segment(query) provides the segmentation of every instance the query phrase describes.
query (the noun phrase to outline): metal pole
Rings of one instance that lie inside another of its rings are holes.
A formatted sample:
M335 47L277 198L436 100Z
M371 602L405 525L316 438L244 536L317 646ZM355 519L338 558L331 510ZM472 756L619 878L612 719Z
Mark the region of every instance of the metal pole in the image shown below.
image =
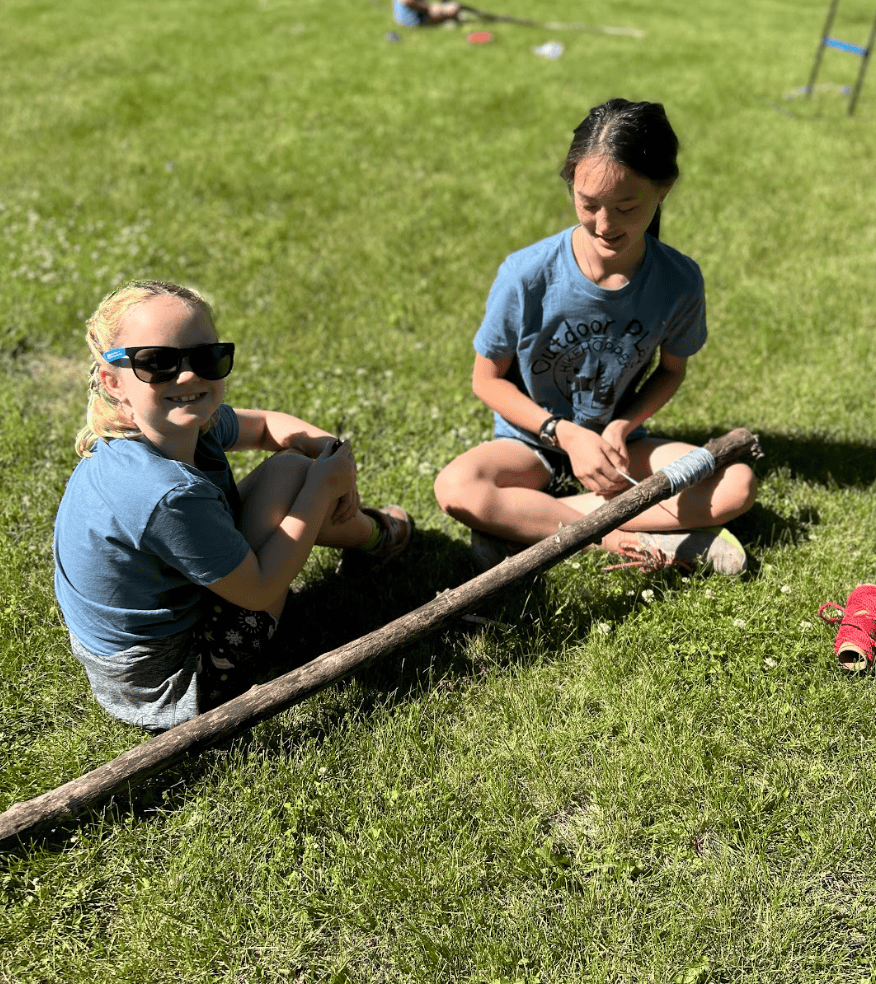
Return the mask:
M819 41L814 64L806 90L807 97L811 96L819 70L824 48L824 39L829 36L832 24L838 5L839 0L832 0L828 13Z
M860 92L874 45L876 42L876 14L874 14L874 18L865 52L864 53L854 89L848 110L848 115L852 115Z

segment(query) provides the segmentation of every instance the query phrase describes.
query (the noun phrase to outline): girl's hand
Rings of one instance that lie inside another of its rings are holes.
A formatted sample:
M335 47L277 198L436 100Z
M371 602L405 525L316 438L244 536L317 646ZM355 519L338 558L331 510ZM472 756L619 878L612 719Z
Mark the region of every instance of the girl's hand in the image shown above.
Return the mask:
M341 524L352 520L357 514L360 504L360 499L356 483L356 466L349 441L344 441L338 449L332 452L334 441L328 441L315 462L325 458L331 459L342 458L352 466L352 486L340 496L330 516L330 520L333 525Z
M617 470L627 471L628 465L625 441L620 441L620 450L616 445L618 436L613 432L611 441L588 429L567 421L561 421L556 432L561 448L569 454L573 472L578 480L587 490L603 497L609 498L628 487L628 482Z
M629 456L627 448L626 435L626 424L622 421L616 420L609 423L604 429L602 433L602 438L616 451L622 462L617 466L625 472L629 472Z

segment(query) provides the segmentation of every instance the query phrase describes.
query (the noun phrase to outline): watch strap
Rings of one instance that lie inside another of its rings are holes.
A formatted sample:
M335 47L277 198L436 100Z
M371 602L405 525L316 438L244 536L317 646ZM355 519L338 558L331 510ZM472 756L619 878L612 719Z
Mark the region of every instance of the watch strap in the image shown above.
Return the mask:
M539 429L538 434L539 440L543 443L555 447L558 445L556 434L556 429L558 422L564 419L561 415L552 415L543 423Z

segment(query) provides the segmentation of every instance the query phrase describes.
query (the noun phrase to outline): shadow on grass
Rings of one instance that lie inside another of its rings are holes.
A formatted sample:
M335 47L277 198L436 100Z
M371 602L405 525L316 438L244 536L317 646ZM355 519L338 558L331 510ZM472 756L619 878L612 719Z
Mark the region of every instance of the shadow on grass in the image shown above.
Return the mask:
M363 637L427 605L443 592L459 587L478 574L467 544L436 531L418 531L405 554L371 579L346 579L330 573L294 594L283 618L286 624L279 648L287 656L271 668L273 677ZM376 657L352 673L363 686L357 697L357 713L368 710L391 692L396 700L431 686L430 681L470 670L468 664L461 666L458 651L460 638L482 630L485 624L462 614L416 637L413 628L410 640L388 653ZM476 603L471 609L474 619L486 619L486 626L524 628L549 607L548 587L538 571Z
M876 480L876 443L865 441L838 441L819 435L808 435L778 434L766 432L759 434L759 440L765 456L757 466L758 470L775 471L786 467L794 478L821 485L835 485L842 488L869 488Z
M294 653L296 661L304 662L378 629L433 600L438 594L476 575L469 552L465 545L439 532L417 530L407 550L384 569L371 576L344 577L328 572L296 591L291 597L284 614L283 647Z
M838 441L821 434L793 434L762 431L755 428L751 431L756 435L764 455L753 465L759 476L784 469L789 469L792 478L823 485L834 485L845 488L867 488L876 481L876 441ZM719 434L713 431L686 431L656 436L664 436L702 446Z
M128 822L150 822L158 815L183 808L213 772L216 758L247 748L255 740L261 748L281 753L305 741L319 741L337 729L350 714L369 715L391 692L393 701L404 700L410 693L428 690L434 681L472 670L459 664L457 637L473 627L458 618L411 643L374 659L372 665L355 669L348 679L358 681L355 701L340 700L320 712L313 722L293 728L273 717L262 722L257 739L249 729L138 781L134 787L94 804L68 821L64 820L38 838L43 850L65 851L70 838L90 815L98 825L111 827ZM417 531L407 551L383 571L369 577L341 577L329 570L315 576L289 599L278 640L279 658L261 676L264 683L335 649L352 642L428 603L445 590L459 585L477 575L468 546L438 531ZM545 585L539 575L530 575L477 608L489 618L522 627L527 611L536 612L548 605ZM349 687L349 682L335 680L322 689ZM95 818L95 811L105 811L103 819ZM143 736L132 728L132 735Z

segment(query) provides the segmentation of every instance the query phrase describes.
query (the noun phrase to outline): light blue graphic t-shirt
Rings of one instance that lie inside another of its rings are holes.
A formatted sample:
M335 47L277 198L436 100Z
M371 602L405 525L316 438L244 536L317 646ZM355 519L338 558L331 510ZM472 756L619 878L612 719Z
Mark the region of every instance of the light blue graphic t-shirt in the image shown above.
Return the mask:
M473 341L478 354L496 361L515 357L509 376L548 413L557 414L599 432L612 420L629 389L636 386L658 348L678 357L691 357L706 341L704 284L698 264L681 253L646 234L646 255L636 276L620 290L608 290L593 284L581 271L572 252L572 227L510 255L500 267L488 298L484 320ZM537 435L516 427L495 413L495 437L513 437L538 446Z
M80 461L70 479L58 510L54 541L56 595L70 633L73 652L83 665L96 698L114 717L151 729L168 728L199 714L196 652L187 642L187 633L203 615L211 595L206 587L232 572L250 552L249 544L235 526L235 510L239 499L225 451L236 443L240 429L232 407L222 405L218 424L199 439L194 467L166 457L146 439L98 441L92 457Z

